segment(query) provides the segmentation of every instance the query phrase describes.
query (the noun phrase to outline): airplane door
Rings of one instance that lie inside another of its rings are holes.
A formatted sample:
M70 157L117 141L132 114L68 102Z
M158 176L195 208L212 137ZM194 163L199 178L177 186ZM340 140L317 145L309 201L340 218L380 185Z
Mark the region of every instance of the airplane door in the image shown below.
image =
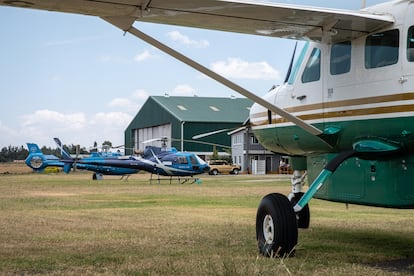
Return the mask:
M296 110L292 109L303 114L309 114L304 119L308 118L317 123L322 123L323 121L322 111L323 95L323 89L324 73L325 69L324 60L322 45L315 45L311 50L302 72L298 76L291 95L292 104L296 106Z
M277 95L276 104L292 114L321 129L324 129L323 102L323 91L325 86L324 82L325 68L324 62L325 58L324 54L325 46L314 43L310 43L305 45L292 72L292 76L287 83L286 88L281 91ZM290 124L286 122L287 128L278 128L278 135L279 141L291 154L301 154L304 152L313 152L321 148L321 141L308 133L295 127L289 128Z

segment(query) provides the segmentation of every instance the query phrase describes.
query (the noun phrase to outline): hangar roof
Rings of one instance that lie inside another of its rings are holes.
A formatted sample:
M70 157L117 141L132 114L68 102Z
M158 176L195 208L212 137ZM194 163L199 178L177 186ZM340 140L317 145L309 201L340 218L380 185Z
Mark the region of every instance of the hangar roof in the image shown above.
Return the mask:
M249 110L253 103L252 101L246 98L228 98L206 97L181 97L151 96L151 98L180 121L195 122L225 122L230 123L232 122L239 123L249 117Z

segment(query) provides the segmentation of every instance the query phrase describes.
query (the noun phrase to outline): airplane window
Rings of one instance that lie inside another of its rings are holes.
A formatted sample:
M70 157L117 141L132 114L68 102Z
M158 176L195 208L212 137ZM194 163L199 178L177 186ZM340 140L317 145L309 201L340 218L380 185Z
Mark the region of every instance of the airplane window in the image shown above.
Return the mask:
M321 53L320 49L316 48L315 47L312 51L311 55L308 60L305 68L302 75L302 82L305 83L316 81L320 80L320 59Z
M350 71L351 59L351 42L349 41L345 41L347 42L343 42L332 45L331 51L330 62L330 73L333 75L337 75L346 73Z
M367 69L387 66L398 63L399 34L398 28L393 30L387 31L371 35L366 38L365 53L365 66Z
M407 60L411 62L413 62L414 60L414 26L411 26L408 31L407 42Z

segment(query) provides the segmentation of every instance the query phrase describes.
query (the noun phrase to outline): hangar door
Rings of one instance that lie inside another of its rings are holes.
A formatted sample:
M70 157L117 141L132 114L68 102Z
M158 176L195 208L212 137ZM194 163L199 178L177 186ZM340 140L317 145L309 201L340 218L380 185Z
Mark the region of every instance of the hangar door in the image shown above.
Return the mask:
M167 143L167 147L171 147L171 124L166 124L162 125L150 127L137 129L135 131L136 138L135 136L135 141L138 141L138 145L135 146L140 150L144 150L146 146L156 146L161 147L161 141L157 141L147 142L146 141L159 138L166 137L168 138Z

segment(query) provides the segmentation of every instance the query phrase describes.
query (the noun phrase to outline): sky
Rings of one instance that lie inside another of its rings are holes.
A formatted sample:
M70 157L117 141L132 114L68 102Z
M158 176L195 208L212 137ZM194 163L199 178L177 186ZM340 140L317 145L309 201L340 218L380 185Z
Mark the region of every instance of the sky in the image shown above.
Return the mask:
M96 142L99 146L105 141L111 141L114 146L124 144L124 131L150 95L188 96L241 97L240 95L136 38L95 17L17 8L0 7L0 96L0 147L25 145L27 141L54 148L53 137L59 137L64 144L73 144L88 148ZM282 83L296 42L291 40L229 33L155 24L135 23L139 29L260 96L264 95L273 85ZM361 0L338 1L326 0L280 0L275 2L343 9L358 10L361 6ZM381 0L366 0L367 6L387 1Z

